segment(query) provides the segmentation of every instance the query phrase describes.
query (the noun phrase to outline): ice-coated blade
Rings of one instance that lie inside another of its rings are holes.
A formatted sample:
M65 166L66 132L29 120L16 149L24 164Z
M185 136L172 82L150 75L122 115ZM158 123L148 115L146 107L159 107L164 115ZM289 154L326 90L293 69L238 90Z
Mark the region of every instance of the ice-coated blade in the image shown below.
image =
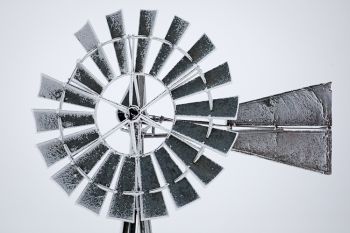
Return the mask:
M90 108L95 108L96 102L97 104L97 99L91 96L86 94L82 91L79 90L72 87L67 87L65 92L64 101L64 102Z
M108 214L110 218L111 217L122 219L125 221L130 222L134 222L134 217L135 213L134 208L135 210L135 197L131 195L126 195L121 193L117 193L115 194L114 194L112 199L110 209Z
M172 69L162 80L165 85L169 85L173 82L181 75L186 71L195 63L197 63L210 53L210 52L214 50L214 46L210 40L207 35L204 34L193 46L188 52L192 59L192 61L191 61L186 57L184 56Z
M124 194L125 191L131 191L135 190L135 158L125 157L119 177L118 183L116 188L117 192L113 196L108 215L111 217L119 218L130 222L134 222L134 212L135 200L134 196Z
M173 130L183 135L193 139L200 143L204 143L204 145L223 153L227 153L231 148L236 138L237 133L213 128L208 139L206 136L208 131L208 127L195 124L190 121L179 120L173 125Z
M112 39L119 38L121 38L125 36L124 24L122 11L120 10L112 14L106 16L107 21L110 32ZM114 42L114 47L119 66L119 67L121 74L124 74L128 72L128 64L127 49L127 45L124 38L120 40Z
M75 166L71 164L69 164L59 171L54 175L52 177L63 189L69 196L80 183L83 179L84 178L79 172Z
M171 44L176 45L186 30L189 24L188 22L176 16L175 16L166 35L165 40L169 41ZM173 50L173 49L170 45L166 44L162 44L162 45L155 60L153 65L149 73L153 76L157 76L158 73L165 62Z
M192 186L187 179L188 178L184 178L170 186L169 187L170 191L177 206L177 207L181 207L190 203L198 199L199 197L195 190Z
M104 144L101 143L96 146L78 157L75 161L75 166L71 164L67 165L53 176L53 179L68 193L66 194L71 194L73 191L79 184L82 181L83 177L80 173L77 168L78 167L86 174L88 174L108 149Z
M204 155L201 155L198 160L194 162L198 154L198 151L189 145L172 136L170 136L165 142L168 147L183 161L185 165L190 167L191 171L204 183L207 184L213 180L221 171L222 167L211 160Z
M232 150L261 157L267 159L278 162L326 174L331 174L331 130L317 131L302 131L262 132L258 130L253 130L249 131L240 132Z
M326 126L330 127L332 125L331 98L331 83L322 84L308 87L268 97L240 104L237 119L234 123L237 125L258 126Z
M95 183L90 182L85 188L81 195L79 197L77 201L78 204L98 214L100 211L103 203L106 196L106 191L97 186Z
M199 198L199 196L191 185L185 177L179 181L175 183L175 181L182 173L181 171L171 158L168 152L162 147L155 152L155 156L159 164L166 182L169 183L169 189L172 196L174 200L176 205L179 207L183 206Z
M64 92L64 102L91 108L94 108L97 102L95 98L80 90L71 86L64 88L64 86L61 82L43 74L41 78L41 84L39 93L39 97L55 100L59 102Z
M93 179L94 182L98 184L100 184L104 186L109 187L119 163L120 159L120 155L114 152L109 154L107 159L105 160L103 164L99 169Z
M89 173L92 169L97 163L97 162L101 160L102 156L108 151L108 147L103 143L100 143L98 144L87 151L85 152L77 158L75 160L75 165L81 169L85 174L89 174Z
M166 151L163 147L155 151L155 153L154 153L157 160L163 173L163 175L167 183L172 184L180 175L181 177L182 172L172 159L167 151Z
M99 135L95 127L88 129L72 134L65 136L63 140L71 152L74 152L86 146L90 143L94 141L99 138Z
M122 166L122 170L121 170L117 186L117 190L121 192L130 191L128 192L135 190L135 160L134 158L126 157Z
M67 111L63 111L59 113L55 110L45 109L35 109L37 110L33 110L36 123L37 131L39 132L58 129L58 120L59 116L60 116L63 128L67 128L72 127L85 125L94 124L94 121L93 114L88 112L79 112Z
M59 115L61 119L62 125L65 128L73 127L78 126L93 124L95 123L93 113L87 112L66 111L61 111Z
M91 54L91 57L102 73L106 78L109 81L113 79L114 75L106 56L102 48L98 47L100 43L94 30L89 22L87 22L79 31L75 33L76 37L85 49L88 52L95 49L97 50Z
M210 108L209 101L196 102L177 105L176 106L176 115L185 116L201 116L205 117L209 116L218 118L233 119L235 118L237 112L238 104L238 97L231 97L227 98L219 99L214 99L213 102L213 108L211 111Z
M36 124L37 132L47 131L52 130L54 130L58 129L58 114L56 110L43 109L33 110L35 120Z
M39 93L39 97L42 97L48 99L59 101L61 98L64 91L64 87L62 83L59 81L45 74L42 74L41 77L41 83Z
M152 35L152 33L155 21L156 15L157 12L153 10L141 10L140 13L139 26L139 30L138 34L144 36L148 36ZM149 46L149 40L147 39L138 39L137 51L136 62L135 71L138 72L143 72L145 62Z
M79 63L78 62L77 67L73 75L73 78L94 92L98 94L100 94L101 93L103 89L103 85L98 81L90 71L88 71L86 67Z
M148 219L161 216L167 215L167 211L166 206L164 202L163 196L161 192L153 193L149 193L150 190L155 189L160 187L160 186L150 155L145 157L140 157L141 181L142 185L142 189L146 191L142 196L142 219Z
M141 175L142 189L145 190L149 190L147 191L154 189L161 187L160 186L152 161L150 156L145 156L147 157L140 157L140 163Z
M201 77L198 77L176 88L171 91L172 95L173 98L176 99L184 97L204 90L207 88L208 89L212 89L219 86L223 85L231 81L231 78L228 64L224 63L208 71L204 74L205 80L206 78L206 83L204 83Z
M52 139L48 141L43 142L38 144L38 148L43 156L48 167L60 160L64 158L68 155L64 147L64 145L62 141L56 138L57 139Z
M104 185L102 186L109 187L112 180L120 160L120 156L115 153L110 153L107 158L94 176L91 183L88 184L88 185L78 199L78 203L83 206L97 213L99 213L101 209L104 200L106 196L106 191L98 187L97 184Z
M142 194L141 199L142 197L142 218L143 220L168 215L167 209L164 200L162 193L163 192L158 192L154 193L146 193Z

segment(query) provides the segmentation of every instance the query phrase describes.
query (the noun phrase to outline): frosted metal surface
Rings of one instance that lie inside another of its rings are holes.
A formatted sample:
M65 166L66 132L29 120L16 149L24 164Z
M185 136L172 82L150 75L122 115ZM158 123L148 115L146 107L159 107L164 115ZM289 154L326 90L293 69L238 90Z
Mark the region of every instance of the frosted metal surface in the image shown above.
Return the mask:
M175 16L166 35L165 39L174 45L179 41L186 30L189 24L188 22L176 16ZM167 59L170 55L172 53L173 49L170 45L166 44L162 44L157 56L149 73L154 76L157 76L158 73Z
M197 161L195 161L199 151L198 151L192 147L185 143L172 136L166 140L166 143L173 152L183 161L185 165L189 167L194 174L204 183L207 184L211 181L220 173L223 168L208 158L204 155L201 155Z
M208 139L206 136L208 131L208 127L195 124L189 121L179 120L174 124L173 130L179 133L195 140L200 143L202 143L207 146L211 148L219 151L223 153L227 153L231 148L233 144L236 137L236 133L218 129L213 128Z
M193 65L193 63L197 63L214 50L215 47L208 37L208 36L204 34L193 46L188 52L192 59L192 61L190 61L187 57L183 57L172 69L162 80L165 85L169 85L173 82Z
M116 38L120 38L125 36L125 32L124 25L123 15L121 10L118 11L112 14L106 16L107 22L110 32L112 39ZM125 38L114 42L114 47L119 67L121 74L124 74L128 72L128 65L127 44L125 40Z
M238 98L236 97L231 97L227 98L219 99L214 99L213 102L213 108L211 111L209 101L194 102L190 103L176 105L176 115L189 116L207 116L223 118L228 119L233 119L235 118L238 107Z
M200 76L176 88L171 91L172 95L173 98L176 99L184 97L204 90L207 89L211 89L225 84L231 81L231 78L228 64L224 63L206 72L204 75L206 82L205 84Z
M112 80L114 76L112 69L111 70L110 65L104 52L102 49L98 48L99 44L100 43L94 30L92 27L92 25L88 22L77 32L75 34L76 37L85 49L88 52L92 50L97 48L97 50L90 55L92 56L90 56L107 80Z

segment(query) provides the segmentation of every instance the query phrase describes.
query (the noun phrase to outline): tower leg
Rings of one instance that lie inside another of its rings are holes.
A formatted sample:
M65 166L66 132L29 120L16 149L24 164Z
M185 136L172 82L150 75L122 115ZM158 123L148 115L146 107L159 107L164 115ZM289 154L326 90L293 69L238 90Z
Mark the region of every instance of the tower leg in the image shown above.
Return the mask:
M150 220L142 221L141 222L140 218L136 218L139 220L134 222L136 223L132 223L124 222L123 226L122 233L152 233L151 225L151 221Z

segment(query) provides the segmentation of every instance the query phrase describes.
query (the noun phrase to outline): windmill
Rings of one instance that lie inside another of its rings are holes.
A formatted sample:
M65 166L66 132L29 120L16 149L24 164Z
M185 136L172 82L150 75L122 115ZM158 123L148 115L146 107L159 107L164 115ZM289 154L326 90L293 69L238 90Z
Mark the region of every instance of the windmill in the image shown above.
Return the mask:
M103 205L108 205L108 216L124 220L123 232L151 232L151 219L169 214L162 192L169 191L177 207L181 207L199 198L197 192L186 177L189 171L204 184L208 184L221 172L222 167L205 154L210 153L225 155L232 150L327 174L331 174L331 83L322 84L239 104L237 97L213 98L211 90L231 82L228 63L218 64L208 71L203 71L199 62L216 48L206 34L198 39L188 51L177 45L188 26L188 22L175 16L164 39L152 35L157 11L140 10L138 35L125 34L122 10L106 16L111 39L101 43L90 23L85 24L75 35L87 53L78 61L70 78L64 83L42 74L39 96L59 103L58 109L35 109L34 114L38 132L57 130L59 137L37 144L48 166L64 160L68 161L52 178L70 195L84 180L88 181L77 201L77 203L99 214ZM155 58L150 68L146 69L146 60L154 43L159 43ZM108 46L114 50L116 62L112 63L106 51ZM166 65L175 53L180 58L167 70ZM201 101L185 100L197 94L204 96ZM100 113L101 106L109 106L111 114ZM96 66L100 77L89 69L89 64ZM112 127L102 127L105 122L113 122ZM165 99L169 100L167 104L160 104ZM118 133L119 138L109 139ZM116 93L119 97L110 97ZM149 94L155 94L148 100Z

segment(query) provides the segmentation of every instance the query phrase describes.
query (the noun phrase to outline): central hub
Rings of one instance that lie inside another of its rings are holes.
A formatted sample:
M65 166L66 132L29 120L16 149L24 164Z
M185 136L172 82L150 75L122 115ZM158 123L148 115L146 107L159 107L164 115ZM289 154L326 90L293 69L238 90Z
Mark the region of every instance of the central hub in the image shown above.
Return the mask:
M130 119L128 120L134 121L138 119L140 115L140 108L137 106L130 106L128 109L128 113L125 113L125 118Z

